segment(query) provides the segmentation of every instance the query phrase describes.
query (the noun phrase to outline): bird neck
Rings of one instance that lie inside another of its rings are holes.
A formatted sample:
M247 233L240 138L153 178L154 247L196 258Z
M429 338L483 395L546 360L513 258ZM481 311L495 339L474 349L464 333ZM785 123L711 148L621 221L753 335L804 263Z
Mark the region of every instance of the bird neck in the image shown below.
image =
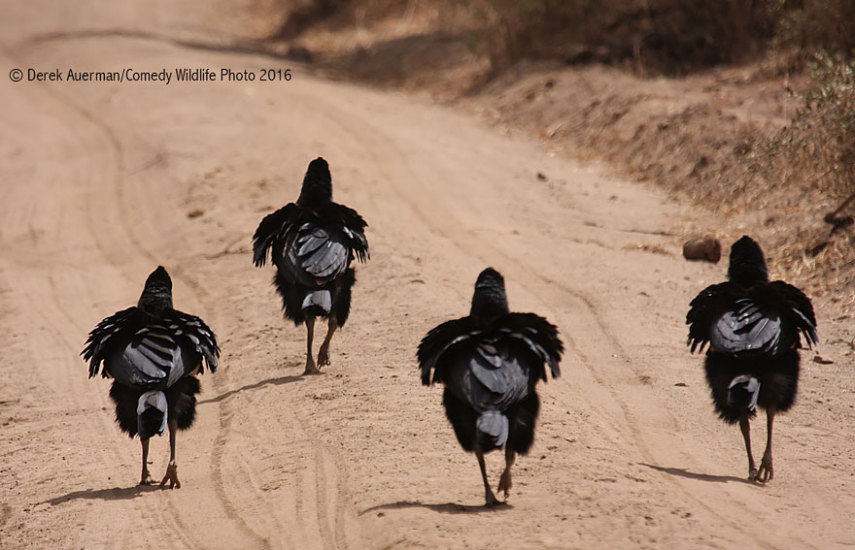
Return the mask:
M297 205L310 208L320 206L332 202L332 185L331 180L325 177L309 174L307 174L302 185L301 192L297 200Z
M730 281L745 287L752 286L758 283L763 283L769 281L768 271L765 262L761 260L761 262L749 262L731 263L728 272L728 277Z
M768 269L765 257L759 245L748 236L744 236L733 244L731 249L728 273L729 280L743 286L748 286L769 281Z
M172 296L170 291L158 288L151 288L147 287L143 292L138 302L137 307L141 310L155 316L160 316L165 310L173 308Z
M478 287L473 296L470 315L481 323L486 324L501 316L509 313L509 308L506 295L502 290L490 287Z

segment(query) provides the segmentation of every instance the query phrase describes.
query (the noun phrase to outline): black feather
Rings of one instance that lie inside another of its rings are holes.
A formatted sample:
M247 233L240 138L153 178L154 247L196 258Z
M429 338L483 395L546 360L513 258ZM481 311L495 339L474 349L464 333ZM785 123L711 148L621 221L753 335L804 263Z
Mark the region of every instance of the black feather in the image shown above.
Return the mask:
M794 402L798 386L799 366L799 347L817 345L816 320L811 302L799 289L782 281L769 282L765 260L759 246L747 236L733 244L729 272L730 281L706 287L691 303L685 322L689 325L688 343L692 352L701 351L709 344L704 366L715 407L721 418L730 423L737 422L742 415L753 416L754 412L728 398L728 389L732 381L739 376L754 377L761 383L757 405L764 409L772 406L778 411L787 411Z
M196 396L200 391L200 381L194 376L189 376L181 379L166 392L167 399L169 410L169 417L177 419L177 426L179 430L185 430L191 427L195 419L196 413Z
M128 434L132 439L137 433L138 428L137 417L137 407L139 398L145 390L137 389L126 386L114 381L111 387L109 394L115 405L116 420L119 425L121 430Z
M138 434L142 439L147 438L158 433L163 423L164 413L156 408L149 408L138 415Z
M278 210L264 217L256 230L253 237L253 262L258 268L265 264L268 253L273 246L275 241L284 234L286 227L296 223L296 219L299 214L299 210L296 204L291 203Z
M762 249L754 240L747 236L743 236L731 246L728 279L733 282L745 286L769 281L768 269Z
M89 377L100 373L115 378L109 394L116 406L116 419L121 429L132 437L137 435L140 424L146 433L157 433L163 419L162 413L150 407L138 418L137 407L142 394L151 390L164 391L167 401L167 417L176 419L179 429L188 429L195 417L195 396L199 391L199 382L193 375L197 372L204 372L204 364L214 373L220 352L214 332L199 318L172 308L171 280L164 267L158 267L148 278L137 306L120 311L100 322L90 333L81 355L89 362Z
M196 396L200 391L200 382L195 376L188 376L181 379L166 391L168 417L177 419L177 426L179 430L185 430L192 426L196 413ZM116 420L121 430L132 438L138 434L137 408L139 399L146 390L126 386L114 380L109 394L115 405ZM161 421L156 412L152 412L151 425L160 425Z
M508 444L515 452L526 453L532 442L539 405L535 387L539 380L546 380L546 364L555 378L560 375L560 363L563 347L556 328L543 318L531 313L509 313L503 279L494 269L483 271L476 284L470 316L445 322L428 332L419 345L417 355L423 385L439 382L445 383L444 406L459 442L466 452L479 449L485 452Z
M703 350L706 345L712 341L718 347L717 352L741 355L779 355L792 348L810 347L818 343L815 315L809 299L798 289L781 281L770 282L760 282L747 287L731 282L722 283L708 287L691 302L686 322L689 326L688 344L692 353Z
M151 359L155 367L162 364L158 360L167 358L180 352L188 354L185 362L190 368L189 372L200 366L203 358L205 363L212 372L216 372L219 350L214 333L200 318L174 309L166 309L157 317L146 313L135 306L118 312L102 321L90 333L85 347L81 353L84 359L90 361L89 376L94 377L101 369L101 364L111 355L129 346L146 350L142 353ZM102 376L116 375L106 363ZM164 348L164 343L172 341L173 345L169 348ZM119 368L119 364L112 367Z
M773 358L768 357L738 358L717 353L711 353L706 356L704 363L705 372L715 410L721 419L730 424L734 424L743 416L753 417L755 412L730 401L728 397L728 388L734 378L743 375L753 376L760 382L760 389L757 405L764 409L774 406L777 411L785 412L791 408L795 401L798 389L800 366L800 359L796 349L790 349L783 355Z
M298 197L297 204L306 207L310 207L323 204L332 200L332 183L328 163L321 156L310 162L303 180L300 196Z
M308 317L334 316L340 327L346 322L350 308L351 289L356 279L351 265L354 259L364 263L370 256L368 243L365 234L366 223L356 211L332 201L332 185L328 165L323 158L311 161L304 180L300 195L296 203L291 203L262 219L253 237L253 261L256 266L263 266L269 254L277 268L274 283L282 299L285 316L299 326ZM308 294L319 290L329 290L331 297L330 312L313 305L303 307Z

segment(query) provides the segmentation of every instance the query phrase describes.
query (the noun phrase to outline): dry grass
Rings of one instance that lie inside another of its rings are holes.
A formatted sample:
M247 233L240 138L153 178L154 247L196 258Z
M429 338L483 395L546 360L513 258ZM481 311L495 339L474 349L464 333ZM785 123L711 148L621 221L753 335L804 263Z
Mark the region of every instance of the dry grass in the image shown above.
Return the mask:
M824 192L838 199L843 199L855 191L855 105L855 61L844 61L840 57L817 53L811 67L813 86L803 95L804 105L797 113L792 123L781 131L760 150L765 162L772 165L784 181L809 180Z
M748 2L740 0L527 0L486 0L493 10L496 22L491 52L494 68L500 68L519 59L559 59L569 64L594 61L608 63L630 68L638 74L679 74L724 63L733 63L752 58L762 51L773 36L780 2L772 0L757 0Z
M784 202L796 223L787 223L788 235L778 238L781 259L796 276L809 280L824 292L850 304L855 293L855 232L852 225L855 212L855 96L855 61L846 61L838 57L820 53L811 64L812 86L803 96L803 106L797 113L792 123L767 140L760 142L752 160L753 186L761 191L789 197Z
M485 20L491 23L490 57L496 71L521 59L537 60L554 59L570 64L592 62L606 63L633 70L638 76L683 74L716 66L753 60L769 49L806 51L827 50L849 56L855 53L855 0L484 0L493 15Z
M814 51L829 51L848 56L855 54L855 0L781 0L776 27L776 47L788 49L794 48L809 55Z

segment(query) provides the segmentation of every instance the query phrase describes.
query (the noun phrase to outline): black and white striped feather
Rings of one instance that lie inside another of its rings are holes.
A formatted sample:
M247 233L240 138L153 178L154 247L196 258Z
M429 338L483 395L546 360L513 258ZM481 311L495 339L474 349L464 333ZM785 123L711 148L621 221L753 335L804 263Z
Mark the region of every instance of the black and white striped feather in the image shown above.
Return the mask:
M214 332L199 318L173 309L167 309L158 316L151 315L134 306L104 319L90 333L85 347L81 354L89 362L89 376L94 378L100 371L104 377L111 376L128 385L141 388L167 388L181 377L194 372L197 368L203 370L203 359L212 373L216 371L219 351Z

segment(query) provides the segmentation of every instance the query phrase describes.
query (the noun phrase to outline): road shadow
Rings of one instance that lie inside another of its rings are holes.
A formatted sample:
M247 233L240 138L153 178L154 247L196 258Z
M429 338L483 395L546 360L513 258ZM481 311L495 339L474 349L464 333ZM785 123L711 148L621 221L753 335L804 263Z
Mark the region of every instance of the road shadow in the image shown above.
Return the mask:
M747 478L742 478L734 476L726 476L707 474L695 473L681 468L665 467L644 463L639 463L640 465L662 472L672 475L696 480L721 483L735 482L744 483L750 483Z
M245 385L242 387L234 390L230 390L218 396L197 402L200 404L212 403L219 402L236 394L244 391L257 389L268 385L277 386L300 381L303 380L303 376L282 376L284 377L271 378L254 383Z
M465 33L459 33L448 30L440 30L431 32L414 34L381 41L368 46L325 58L316 60L315 66L339 78L351 78L361 81L383 86L400 86L408 82L423 81L428 78L436 79L438 74L448 73L466 63L468 58L470 37Z
M45 504L56 505L73 500L103 500L107 501L118 500L129 500L141 496L142 494L156 491L165 490L165 488L158 485L138 485L129 487L119 487L98 490L92 489L71 492L39 503L37 504Z
M490 508L483 505L466 505L455 503L428 504L417 501L400 501L392 503L384 504L371 507L364 510L357 515L361 516L370 512L379 511L413 508L424 508L438 513L455 514L468 514L495 513L513 509L513 506L509 504L503 504Z
M275 60L289 60L293 58L287 53L283 54L269 48L267 41L261 40L246 40L223 43L208 42L178 38L158 33L128 29L84 29L73 31L49 32L30 36L23 44L32 45L73 40L108 38L114 37L144 40L165 43L189 49L243 55L249 55L269 58Z

